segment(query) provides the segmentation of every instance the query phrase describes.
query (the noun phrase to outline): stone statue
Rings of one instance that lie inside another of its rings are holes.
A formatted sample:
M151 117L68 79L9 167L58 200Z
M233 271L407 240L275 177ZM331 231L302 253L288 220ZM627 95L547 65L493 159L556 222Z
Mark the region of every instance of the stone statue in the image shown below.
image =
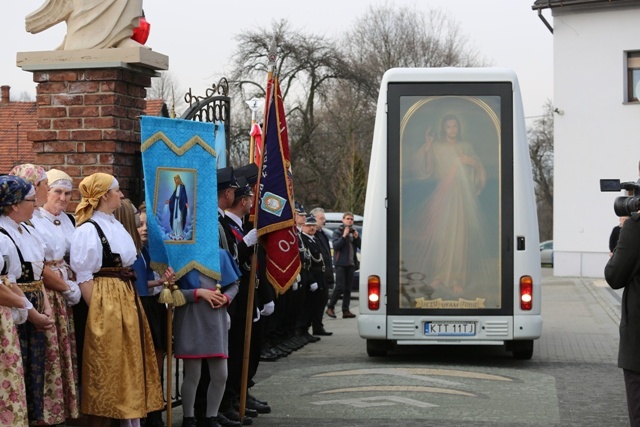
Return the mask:
M63 42L56 50L72 50L138 47L143 46L130 38L134 30L139 24L139 19L142 15L142 0L45 0L44 4L37 10L26 17L26 31L35 34L45 30L63 21L67 23L67 33Z

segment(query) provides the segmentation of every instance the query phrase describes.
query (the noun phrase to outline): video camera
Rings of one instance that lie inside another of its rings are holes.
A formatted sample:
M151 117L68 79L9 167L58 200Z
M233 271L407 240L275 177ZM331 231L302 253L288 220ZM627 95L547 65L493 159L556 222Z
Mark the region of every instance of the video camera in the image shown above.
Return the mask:
M614 212L618 217L629 216L633 213L640 211L640 183L631 181L621 183L619 179L600 179L600 192L615 192L623 190L626 190L633 193L633 196L622 196L615 199L614 204Z

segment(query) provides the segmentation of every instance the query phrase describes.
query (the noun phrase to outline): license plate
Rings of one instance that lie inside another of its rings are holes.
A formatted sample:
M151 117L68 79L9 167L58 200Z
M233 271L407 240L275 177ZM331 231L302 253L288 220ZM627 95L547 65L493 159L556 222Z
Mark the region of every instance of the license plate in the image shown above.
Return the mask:
M433 321L435 322L424 322L424 332L426 336L476 336L476 322L470 321L466 322Z

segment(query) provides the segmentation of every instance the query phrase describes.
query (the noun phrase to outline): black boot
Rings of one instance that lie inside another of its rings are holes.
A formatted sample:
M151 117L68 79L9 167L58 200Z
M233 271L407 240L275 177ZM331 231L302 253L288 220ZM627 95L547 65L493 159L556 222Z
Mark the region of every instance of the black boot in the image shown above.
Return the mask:
M196 421L195 417L184 417L182 423L181 427L196 427Z
M162 419L162 411L156 411L148 413L145 426L148 427L165 427L165 425Z

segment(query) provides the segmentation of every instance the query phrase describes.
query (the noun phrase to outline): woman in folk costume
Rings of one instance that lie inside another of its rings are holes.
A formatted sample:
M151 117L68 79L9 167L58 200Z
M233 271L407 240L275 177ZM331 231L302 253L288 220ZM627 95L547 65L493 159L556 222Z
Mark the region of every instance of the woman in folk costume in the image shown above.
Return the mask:
M23 222L31 219L35 206L36 191L34 186L22 178L15 176L1 176L0 181L0 232L10 241L10 245L3 245L3 250L14 253L8 272L8 279L17 285L12 288L18 295L26 297L28 301L28 322L17 325L26 392L28 419L33 422L44 419L44 392L46 339L45 331L54 328L54 321L50 318L51 310L42 282L42 274L44 267L44 244L31 227L24 226ZM5 369L10 364L6 359L2 365ZM22 412L18 409L14 416L20 417ZM19 425L20 421L14 421L11 425Z
M133 275L130 267L137 257L136 248L130 235L112 214L120 205L123 197L117 180L110 174L96 173L82 180L79 189L82 199L76 210L77 227L72 237L70 262L85 301L89 307L84 344L81 412L89 416L89 426L110 426L111 419L119 419L124 426L138 426L140 418L146 417L147 413L164 408L164 404L159 374L148 324L133 285Z
M16 279L22 275L22 269L18 252L11 239L4 234L0 233L0 384L0 425L22 427L26 427L28 423L27 406L23 366L19 339L16 325L26 322L29 308L33 311L33 306L25 297L16 283ZM20 202L28 193L26 189L30 186L27 182L16 177L2 176L0 180L0 208L3 212L11 206Z
M24 373L21 356L20 345L15 322L25 322L27 317L26 308L28 301L11 290L18 287L15 283L15 271L13 271L14 283L9 280L9 265L14 266L20 275L20 262L12 242L7 236L0 234L0 338L1 342L0 349L0 381L3 385L0 389L0 425L25 427L28 425L26 396L25 392Z
M65 173L55 169L46 174L42 168L27 164L14 167L11 173L26 179L36 185L49 182L50 191L36 190L36 205L43 206L35 209L31 223L35 228L45 245L45 266L50 267L45 269L43 275L45 288L52 310L52 317L55 322L55 329L46 331L47 343L45 373L44 417L42 424L53 425L63 423L65 419L79 418L78 379L78 371L76 359L75 330L71 306L77 304L80 298L80 290L73 280L73 275L67 262L71 235L74 230L74 225L64 211L71 194L71 178Z
M148 243L146 227L146 212L139 212L129 199L124 199L120 208L115 211L114 215L131 236L136 247L137 258L132 267L136 275L134 283L150 329L159 371L162 372L167 336L166 324L167 320L165 304L161 304L158 299L159 294L165 281L174 281L175 274L170 266L166 271L163 278L151 269L151 262L148 249L145 245ZM147 427L165 427L162 418L162 410L148 413L145 425ZM141 206L141 211L145 208Z

